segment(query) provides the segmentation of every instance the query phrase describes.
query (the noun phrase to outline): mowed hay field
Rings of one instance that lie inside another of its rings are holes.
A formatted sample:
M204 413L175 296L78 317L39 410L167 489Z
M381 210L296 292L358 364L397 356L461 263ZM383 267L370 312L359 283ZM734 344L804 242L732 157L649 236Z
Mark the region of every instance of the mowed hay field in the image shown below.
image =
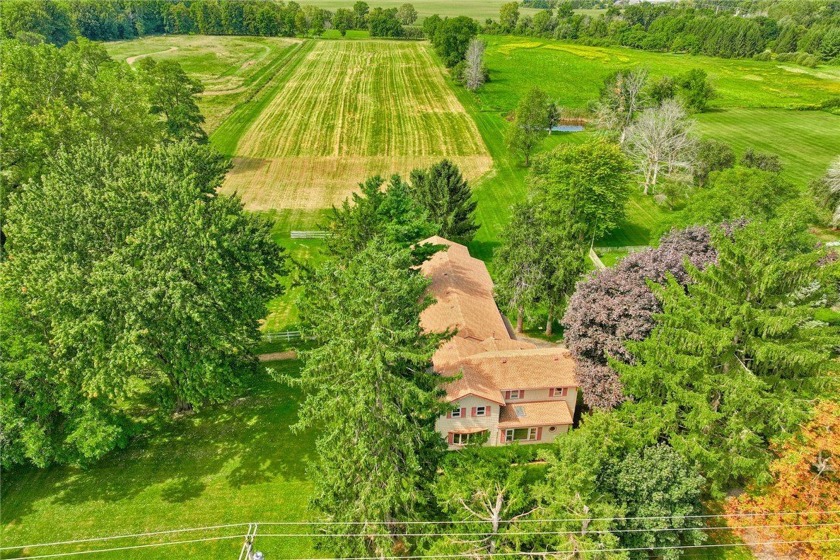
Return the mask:
M298 210L302 216L340 203L366 178L375 175L407 174L414 168L427 165L446 157L456 162L469 179L476 179L490 169L492 160L473 121L447 84L442 69L425 42L365 41L316 41L285 82L240 138L234 150L234 166L224 186L226 192L238 192L249 210Z
M205 90L197 102L205 120L204 128L209 134L213 133L237 105L250 99L251 95L277 73L291 53L303 43L300 39L275 37L245 37L186 35L171 36L152 36L130 41L109 42L104 45L112 58L132 64L145 56L160 60L170 60L179 63L188 75L201 81Z

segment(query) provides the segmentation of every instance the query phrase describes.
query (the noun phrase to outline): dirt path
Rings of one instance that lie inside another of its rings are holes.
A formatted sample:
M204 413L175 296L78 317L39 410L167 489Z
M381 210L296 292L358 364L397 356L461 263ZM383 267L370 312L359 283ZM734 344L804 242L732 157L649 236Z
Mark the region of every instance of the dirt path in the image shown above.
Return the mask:
M125 61L131 66L136 60L149 56L171 52L178 50L178 47L172 47L166 50L149 53L146 53L125 58Z
M260 354L258 358L260 362L278 361L285 360L293 360L297 358L296 351L292 350L289 351Z

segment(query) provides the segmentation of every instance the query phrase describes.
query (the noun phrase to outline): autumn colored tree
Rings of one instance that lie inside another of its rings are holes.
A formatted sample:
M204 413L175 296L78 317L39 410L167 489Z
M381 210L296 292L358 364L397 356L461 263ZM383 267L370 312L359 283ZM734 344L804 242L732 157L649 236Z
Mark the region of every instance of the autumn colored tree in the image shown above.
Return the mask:
M813 416L797 435L773 447L777 457L769 467L774 482L766 487L755 488L727 502L728 513L750 515L729 518L729 524L737 530L746 525L759 525L752 514L763 514L767 512L827 512L795 516L785 515L762 515L758 518L766 528L750 529L758 532L762 541L801 541L795 545L775 545L777 554L796 552L799 558L808 559L840 558L840 543L836 539L837 525L823 525L839 521L836 511L840 510L840 403L824 401L816 405ZM819 542L829 540L835 538L834 542Z

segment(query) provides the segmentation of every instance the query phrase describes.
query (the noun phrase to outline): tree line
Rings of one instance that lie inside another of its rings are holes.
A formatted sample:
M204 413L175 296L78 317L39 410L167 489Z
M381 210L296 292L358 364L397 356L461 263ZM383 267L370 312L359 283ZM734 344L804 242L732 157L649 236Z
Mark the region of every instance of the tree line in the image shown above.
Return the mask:
M77 37L103 41L128 39L157 34L186 34L275 36L320 35L328 28L335 28L343 35L350 29L367 30L373 37L417 37L421 32L413 26L418 14L410 3L392 9L370 8L366 2L358 1L350 8L339 8L335 13L312 5L301 6L294 1L252 0L187 0L176 2L165 0L117 0L105 2L97 0L11 0L2 4L2 36L13 39L23 33L40 35L59 47Z
M813 66L820 62L834 62L840 55L840 9L832 1L807 2L808 10L784 2L697 3L687 5L674 3L610 5L603 14L593 15L574 13L581 4L566 0L522 5L545 8L533 15L520 15L518 2L508 2L501 7L498 21L488 20L483 29L484 33L506 33L577 41L594 45L619 45L646 50L666 52L684 52L729 58L761 57L766 59L777 53L783 59Z
M3 255L0 259L0 344L0 453L4 470L16 465L89 464L150 428L156 420L227 398L257 370L255 351L268 301L282 293L287 267L284 253L271 237L271 222L244 211L240 199L217 194L230 163L207 144L195 98L202 87L175 63L142 60L134 67L111 60L102 45L80 38L59 48L47 43L8 39L0 42L0 110Z

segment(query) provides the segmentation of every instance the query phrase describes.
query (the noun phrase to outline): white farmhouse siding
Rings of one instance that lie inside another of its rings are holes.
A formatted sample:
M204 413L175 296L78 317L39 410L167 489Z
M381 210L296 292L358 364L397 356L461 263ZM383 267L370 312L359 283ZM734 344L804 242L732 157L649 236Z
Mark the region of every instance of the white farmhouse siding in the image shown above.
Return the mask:
M421 313L421 326L428 332L456 331L455 336L442 344L433 357L433 367L438 374L453 379L445 385L447 403L456 403L462 414L441 416L436 423L436 429L449 443L451 449L457 449L469 436L486 430L490 434L485 445L503 445L515 441L519 443L540 443L553 441L556 436L568 431L574 415L578 385L574 372L574 362L567 350L559 347L541 348L513 337L494 301L492 281L483 262L470 256L467 247L438 237L420 242L448 246L421 265L421 270L431 281L429 292L436 302ZM481 417L475 416L474 409L488 406L491 414Z

